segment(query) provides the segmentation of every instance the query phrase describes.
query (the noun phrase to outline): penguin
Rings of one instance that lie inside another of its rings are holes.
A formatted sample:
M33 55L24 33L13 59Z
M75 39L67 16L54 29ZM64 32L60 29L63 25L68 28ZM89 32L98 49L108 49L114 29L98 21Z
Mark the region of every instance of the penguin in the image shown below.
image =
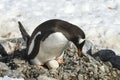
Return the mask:
M58 19L50 19L52 20L48 20L42 23L38 26L36 27L31 36L28 34L23 26L20 21L18 21L19 27L20 30L23 38L26 42L27 52L27 56L28 54L27 58L30 63L36 65L42 65L46 64L49 68L55 68L59 67L59 64L63 64L64 63L62 59L62 58L64 54L64 50L65 50L67 46L70 41L74 43L74 44L77 48L78 49L78 53L79 57L81 55L81 51L83 46L85 42L85 35L84 31L77 26L66 21Z

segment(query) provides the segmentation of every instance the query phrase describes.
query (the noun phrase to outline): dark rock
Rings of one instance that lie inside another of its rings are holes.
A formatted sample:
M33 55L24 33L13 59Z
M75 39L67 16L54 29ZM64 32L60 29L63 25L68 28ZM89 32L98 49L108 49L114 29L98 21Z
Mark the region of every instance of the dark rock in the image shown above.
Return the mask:
M114 56L109 59L109 60L114 68L116 68L120 70L120 56Z
M0 54L2 57L7 56L8 56L8 55L3 46L0 44Z
M11 63L8 63L8 68L9 66L11 70L16 70L19 66L13 62L9 62Z
M102 61L109 61L110 58L111 60L111 58L116 56L115 52L111 50L105 49L106 50L101 50L99 51L95 54L92 56L94 57L98 56Z

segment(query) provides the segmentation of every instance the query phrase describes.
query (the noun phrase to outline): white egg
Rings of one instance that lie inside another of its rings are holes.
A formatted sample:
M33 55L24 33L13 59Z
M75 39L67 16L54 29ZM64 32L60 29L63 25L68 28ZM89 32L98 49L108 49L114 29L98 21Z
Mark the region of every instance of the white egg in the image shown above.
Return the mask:
M59 65L57 61L55 60L51 60L46 63L46 64L49 69L55 69L59 67Z

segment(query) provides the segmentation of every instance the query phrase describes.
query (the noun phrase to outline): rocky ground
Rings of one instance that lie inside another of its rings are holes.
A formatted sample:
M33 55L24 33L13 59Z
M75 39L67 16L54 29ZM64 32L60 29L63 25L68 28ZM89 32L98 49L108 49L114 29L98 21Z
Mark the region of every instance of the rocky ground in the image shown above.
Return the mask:
M10 40L0 41L1 44L5 46L9 45L10 46L4 49L7 50L8 48L9 57L3 56L1 55L0 59L2 62L0 62L0 77L4 77L7 76L13 78L18 78L22 80L24 79L25 80L119 80L120 78L120 70L113 68L110 62L103 62L98 58L100 57L95 57L95 59L89 55L85 53L85 50L83 53L82 57L78 57L78 56L75 49L66 49L65 52L63 60L64 60L65 64L60 65L60 67L59 68L55 70L55 69L50 70L45 66L42 68L38 68L37 66L29 65L28 62L25 61L23 55L24 57L25 51L25 47L24 43L22 39L14 39ZM6 60L4 61L1 60ZM88 47L90 47L89 45Z

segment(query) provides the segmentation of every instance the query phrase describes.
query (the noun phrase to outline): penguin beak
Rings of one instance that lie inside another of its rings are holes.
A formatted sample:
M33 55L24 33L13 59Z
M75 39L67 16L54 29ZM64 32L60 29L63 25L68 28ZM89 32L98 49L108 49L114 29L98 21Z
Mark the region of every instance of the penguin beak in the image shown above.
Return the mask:
M80 57L82 54L80 49L78 49L78 56Z
M84 46L85 40L86 39L80 39L79 41L78 54L79 57L82 56L82 47Z

